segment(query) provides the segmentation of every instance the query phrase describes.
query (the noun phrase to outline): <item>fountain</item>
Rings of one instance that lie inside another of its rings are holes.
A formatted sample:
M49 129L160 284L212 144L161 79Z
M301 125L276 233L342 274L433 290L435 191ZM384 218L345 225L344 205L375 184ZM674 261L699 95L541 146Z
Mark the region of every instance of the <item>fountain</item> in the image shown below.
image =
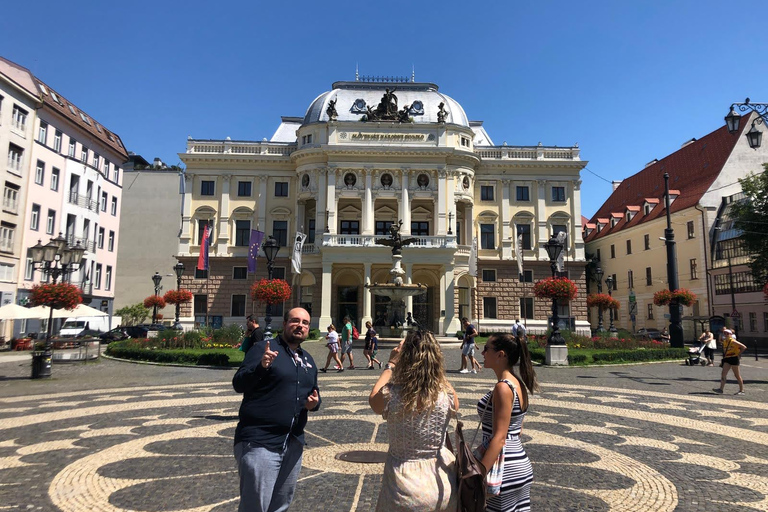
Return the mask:
M403 239L400 234L400 229L402 225L402 219L396 224L391 225L389 238L376 239L376 244L392 247L392 254L393 266L390 270L391 282L380 284L376 282L372 284L365 285L372 295L389 297L390 301L387 313L387 326L394 326L398 329L393 333L397 336L402 335L402 323L406 317L405 312L405 298L426 292L427 286L420 283L409 284L404 282L403 277L405 273L401 266L402 258L402 247L409 245L417 241L416 237Z

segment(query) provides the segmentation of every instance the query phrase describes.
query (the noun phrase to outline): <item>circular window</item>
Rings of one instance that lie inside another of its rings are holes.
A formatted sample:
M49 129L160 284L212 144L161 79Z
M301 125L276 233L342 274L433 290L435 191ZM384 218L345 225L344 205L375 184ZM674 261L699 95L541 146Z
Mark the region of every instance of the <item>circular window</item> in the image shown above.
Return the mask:
M310 179L308 174L304 174L302 178L302 185L305 189L306 188L308 187L310 183Z
M366 109L366 102L362 99L358 99L354 102L354 106L356 110L363 111Z
M470 181L469 181L468 177L464 176L462 184L464 189L469 189L470 185Z
M391 187L393 180L391 174L383 174L380 181L382 186L386 187L387 188Z
M344 178L344 182L346 186L351 187L355 185L357 180L355 174L351 173L347 173Z
M418 186L423 188L428 186L430 181L428 176L425 174L420 174L417 179L417 182Z

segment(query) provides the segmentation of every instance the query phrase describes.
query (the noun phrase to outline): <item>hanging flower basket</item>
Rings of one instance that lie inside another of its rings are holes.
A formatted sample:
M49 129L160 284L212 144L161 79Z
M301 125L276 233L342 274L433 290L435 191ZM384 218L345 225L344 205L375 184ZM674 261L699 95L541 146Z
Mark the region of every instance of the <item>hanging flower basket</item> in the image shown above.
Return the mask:
M536 297L561 300L573 300L576 296L578 290L574 282L567 278L561 277L559 278L546 278L535 283L533 290Z
M291 287L284 279L261 279L253 284L251 288L251 295L252 299L261 303L272 305L279 304L288 300L291 295Z
M30 296L30 300L35 306L42 305L48 306L54 309L73 309L82 303L82 291L75 285L68 283L48 283L33 286Z
M193 299L193 295L191 291L183 289L178 290L171 290L165 293L163 297L166 303L173 304L181 304L189 302Z
M145 308L151 309L154 307L161 309L165 307L166 303L163 297L152 295L146 298L145 297L143 304Z
M697 296L694 293L687 289L677 289L673 291L664 289L654 293L653 303L657 306L665 306L674 301L684 306L690 306L697 300Z
M592 294L589 294L587 298L587 307L597 307L602 310L611 309L616 310L620 308L620 302L616 299L612 298L610 295L601 293L596 293Z

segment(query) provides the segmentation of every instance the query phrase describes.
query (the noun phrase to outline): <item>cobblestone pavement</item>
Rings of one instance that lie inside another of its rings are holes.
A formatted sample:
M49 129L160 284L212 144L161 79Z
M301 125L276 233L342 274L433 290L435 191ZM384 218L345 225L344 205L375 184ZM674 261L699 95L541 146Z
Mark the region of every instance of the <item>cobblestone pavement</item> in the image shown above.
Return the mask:
M105 360L87 364L56 364L50 381L29 381L29 362L0 359L0 510L89 511L169 511L200 512L237 510L238 480L232 455L232 440L240 398L231 388L232 371L152 366ZM743 359L747 396L731 396L738 388L730 381L723 396L711 392L719 377L719 368L685 367L682 362L593 368L537 368L543 390L533 398L523 431L524 445L534 465L535 481L532 490L533 510L648 511L768 511L768 362ZM369 511L375 508L383 465L345 462L335 456L350 450L386 450L386 423L370 411L366 398L379 371L360 370L320 375L323 409L310 415L303 468L292 510L339 511ZM471 437L474 402L494 384L489 370L476 375L458 375L459 349L446 347L451 382L456 386ZM326 353L321 343L305 344L321 364Z

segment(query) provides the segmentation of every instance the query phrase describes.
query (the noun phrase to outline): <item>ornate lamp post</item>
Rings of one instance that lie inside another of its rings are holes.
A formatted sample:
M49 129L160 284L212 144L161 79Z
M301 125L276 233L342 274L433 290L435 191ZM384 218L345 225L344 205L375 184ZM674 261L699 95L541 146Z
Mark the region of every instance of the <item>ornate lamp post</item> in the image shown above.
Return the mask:
M597 282L597 289L598 293L602 293L602 280L604 272L600 265L598 264L595 270L595 274ZM601 333L605 331L603 324L603 312L602 308L598 307L598 326L597 331Z
M156 271L154 275L152 276L152 280L154 284L154 294L156 298L158 295L161 279L162 281L162 276ZM153 307L153 311L152 324L156 324L157 310L157 303Z
M266 242L262 243L262 249L267 259L268 278L270 281L273 277L273 271L274 261L279 251L280 247L276 239L271 236L269 236ZM270 323L271 324L272 319L271 314L271 304L267 303L265 315L265 338L271 338L272 336Z
M751 129L746 134L749 146L753 149L757 150L761 145L762 132L755 127L759 124L764 124L768 125L768 103L751 103L749 98L746 98L744 103L733 103L730 108L730 112L725 117L726 123L729 133L735 134L739 129L741 115L736 112L737 107L741 112L754 111L758 116L752 123Z
M618 331L614 326L614 317L613 308L609 308L610 315L610 319L609 332L614 333ZM612 298L612 290L614 282L612 276L608 276L605 280L608 289L608 293Z
M182 278L184 271L184 264L179 260L173 268L177 278L177 291L180 291ZM175 322L173 328L177 330L183 329L180 323L180 303L175 304Z
M31 250L33 264L33 268L40 271L45 280L51 279L54 285L61 276L63 282L69 274L78 269L85 251L79 242L73 247L68 247L66 238L60 233L58 237L51 239L49 243L43 246L40 240ZM47 304L50 310L46 333L45 348L42 356L33 356L32 378L43 378L51 376L51 362L52 358L51 343L52 324L54 304ZM36 361L35 357L40 357Z
M677 262L676 255L676 243L674 239L674 230L672 229L670 208L669 185L669 177L668 173L664 173L665 189L665 202L667 226L664 231L667 257L667 269L669 290L672 291L679 289ZM684 347L684 334L681 319L681 306L676 299L669 303L670 313L670 325L669 329L670 339L670 346L680 348Z
M553 236L544 246L550 260L550 264L553 278L557 276L557 260L563 248L563 244L558 241L556 237ZM547 344L558 345L565 345L565 341L560 333L559 327L558 303L556 298L552 298L552 331Z

